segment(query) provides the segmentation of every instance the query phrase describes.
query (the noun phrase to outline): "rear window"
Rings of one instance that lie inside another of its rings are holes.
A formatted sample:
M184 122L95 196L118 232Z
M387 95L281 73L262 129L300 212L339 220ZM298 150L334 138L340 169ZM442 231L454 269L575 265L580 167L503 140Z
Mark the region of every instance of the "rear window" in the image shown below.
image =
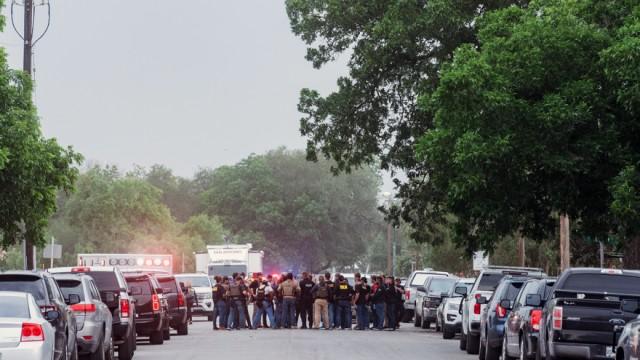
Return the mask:
M141 289L141 293L144 295L151 295L152 293L150 280L148 278L144 277L137 277L131 278L127 277L126 279L130 289L133 289L134 287L138 287Z
M75 294L79 296L81 301L85 301L84 291L83 289L82 282L78 280L56 280L57 283L63 295L65 300L68 300L70 294Z
M25 318L30 318L30 314L27 299L23 297L13 296L0 296L0 302L3 306L0 306L0 318L4 317Z
M176 293L179 291L178 290L175 279L173 278L165 278L159 277L158 280L160 284L165 292L168 290L169 293Z
M5 275L0 277L0 291L8 291L27 292L31 294L40 305L47 302L46 294L43 282L39 277L19 275Z
M438 294L438 295L444 292L449 292L454 285L455 284L455 280L453 279L449 279L445 278L441 279L437 278L432 280L429 286L428 292L431 294Z
M480 279L479 285L477 290L482 291L494 291L501 280L505 275L498 273L484 273Z
M100 272L98 271L96 272L87 272L86 274L91 276L94 280L97 286L100 291L114 291L121 290L117 280L115 272L110 272L104 271Z
M443 276L431 273L416 273L412 280L411 281L410 286L413 287L423 286L428 278L430 277L437 276Z
M620 275L598 274L577 273L569 276L563 283L563 289L578 291L583 291L587 292L592 291L612 293L631 294L637 294L640 290L640 277Z
M184 284L190 283L192 287L211 287L211 285L207 276L181 276L176 278L181 282L186 283Z
M523 282L508 282L506 286L507 287L505 292L500 300L505 299L507 299L513 301L516 299L521 289L524 284Z

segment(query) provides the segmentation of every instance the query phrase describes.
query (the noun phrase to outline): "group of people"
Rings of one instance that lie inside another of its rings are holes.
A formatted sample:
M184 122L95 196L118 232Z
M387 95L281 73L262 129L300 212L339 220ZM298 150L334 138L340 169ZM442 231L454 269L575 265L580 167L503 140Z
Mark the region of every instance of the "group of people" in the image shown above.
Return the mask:
M275 276L269 275L265 277L259 274L248 280L243 274L234 274L230 277L216 275L212 291L215 308L213 319L213 330L224 329L231 330L245 328L251 329L264 328L278 329L283 328L296 328L301 321L301 329L352 329L352 306L356 307L356 330L397 330L403 310L404 289L400 284L400 280L389 276L372 276L370 285L367 278L355 273L355 286L350 285L345 277L336 273L332 282L331 273L315 276L305 272L298 282L291 273ZM253 304L253 315L249 314L249 304Z

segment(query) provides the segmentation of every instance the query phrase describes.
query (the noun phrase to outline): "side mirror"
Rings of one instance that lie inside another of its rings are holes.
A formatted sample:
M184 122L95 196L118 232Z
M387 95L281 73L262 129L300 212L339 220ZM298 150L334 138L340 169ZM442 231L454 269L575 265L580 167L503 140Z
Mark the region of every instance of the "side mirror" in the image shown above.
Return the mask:
M50 310L52 311L47 311L45 314L45 319L49 321L53 321L57 320L60 316L60 314L59 312L55 310Z
M447 298L449 297L449 293L447 292L442 292L441 295L442 298Z
M131 287L129 291L132 296L135 296L142 295L142 289L140 287L136 286L131 286Z
M81 302L81 299L79 295L77 294L69 294L68 305L73 305L77 304Z
M526 297L525 304L526 306L535 307L540 307L542 304L542 300L540 295L538 294L528 294Z
M512 308L512 303L511 301L507 299L504 299L500 301L500 306L505 309L507 310L511 310Z
M459 286L455 288L454 293L462 296L465 297L467 296L467 288L464 286Z
M418 286L417 289L417 291L421 292L426 293L426 290L424 286Z
M477 303L481 305L484 305L488 303L488 299L486 297L482 296L480 297L476 300L476 304Z

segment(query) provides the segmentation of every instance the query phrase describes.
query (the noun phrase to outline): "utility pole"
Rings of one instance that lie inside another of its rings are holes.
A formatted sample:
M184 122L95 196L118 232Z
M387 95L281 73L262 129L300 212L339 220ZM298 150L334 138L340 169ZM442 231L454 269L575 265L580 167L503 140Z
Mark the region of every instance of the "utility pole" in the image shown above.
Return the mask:
M568 215L564 214L560 216L560 255L561 259L560 266L560 270L563 271L570 267L570 223Z
M391 276L393 272L393 266L392 245L392 225L390 220L389 219L387 226L387 270L386 272L387 276Z
M23 71L28 74L31 80L32 72L32 61L33 39L33 15L34 9L33 4L33 0L24 0L24 26L23 39L24 43L23 56ZM33 241L28 234L28 232L24 232L25 250L25 263L24 265L26 270L32 270L35 268L34 253L34 245Z
M526 256L525 239L523 235L519 232L517 234L517 248L518 252L519 266L523 267L526 266Z

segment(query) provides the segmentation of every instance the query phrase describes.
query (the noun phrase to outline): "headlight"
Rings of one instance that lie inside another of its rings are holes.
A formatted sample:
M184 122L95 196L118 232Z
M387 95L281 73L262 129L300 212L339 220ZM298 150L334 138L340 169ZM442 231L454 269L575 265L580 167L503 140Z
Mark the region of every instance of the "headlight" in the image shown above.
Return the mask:
M457 304L452 303L448 304L448 310L452 310L456 311L459 310L459 305Z

